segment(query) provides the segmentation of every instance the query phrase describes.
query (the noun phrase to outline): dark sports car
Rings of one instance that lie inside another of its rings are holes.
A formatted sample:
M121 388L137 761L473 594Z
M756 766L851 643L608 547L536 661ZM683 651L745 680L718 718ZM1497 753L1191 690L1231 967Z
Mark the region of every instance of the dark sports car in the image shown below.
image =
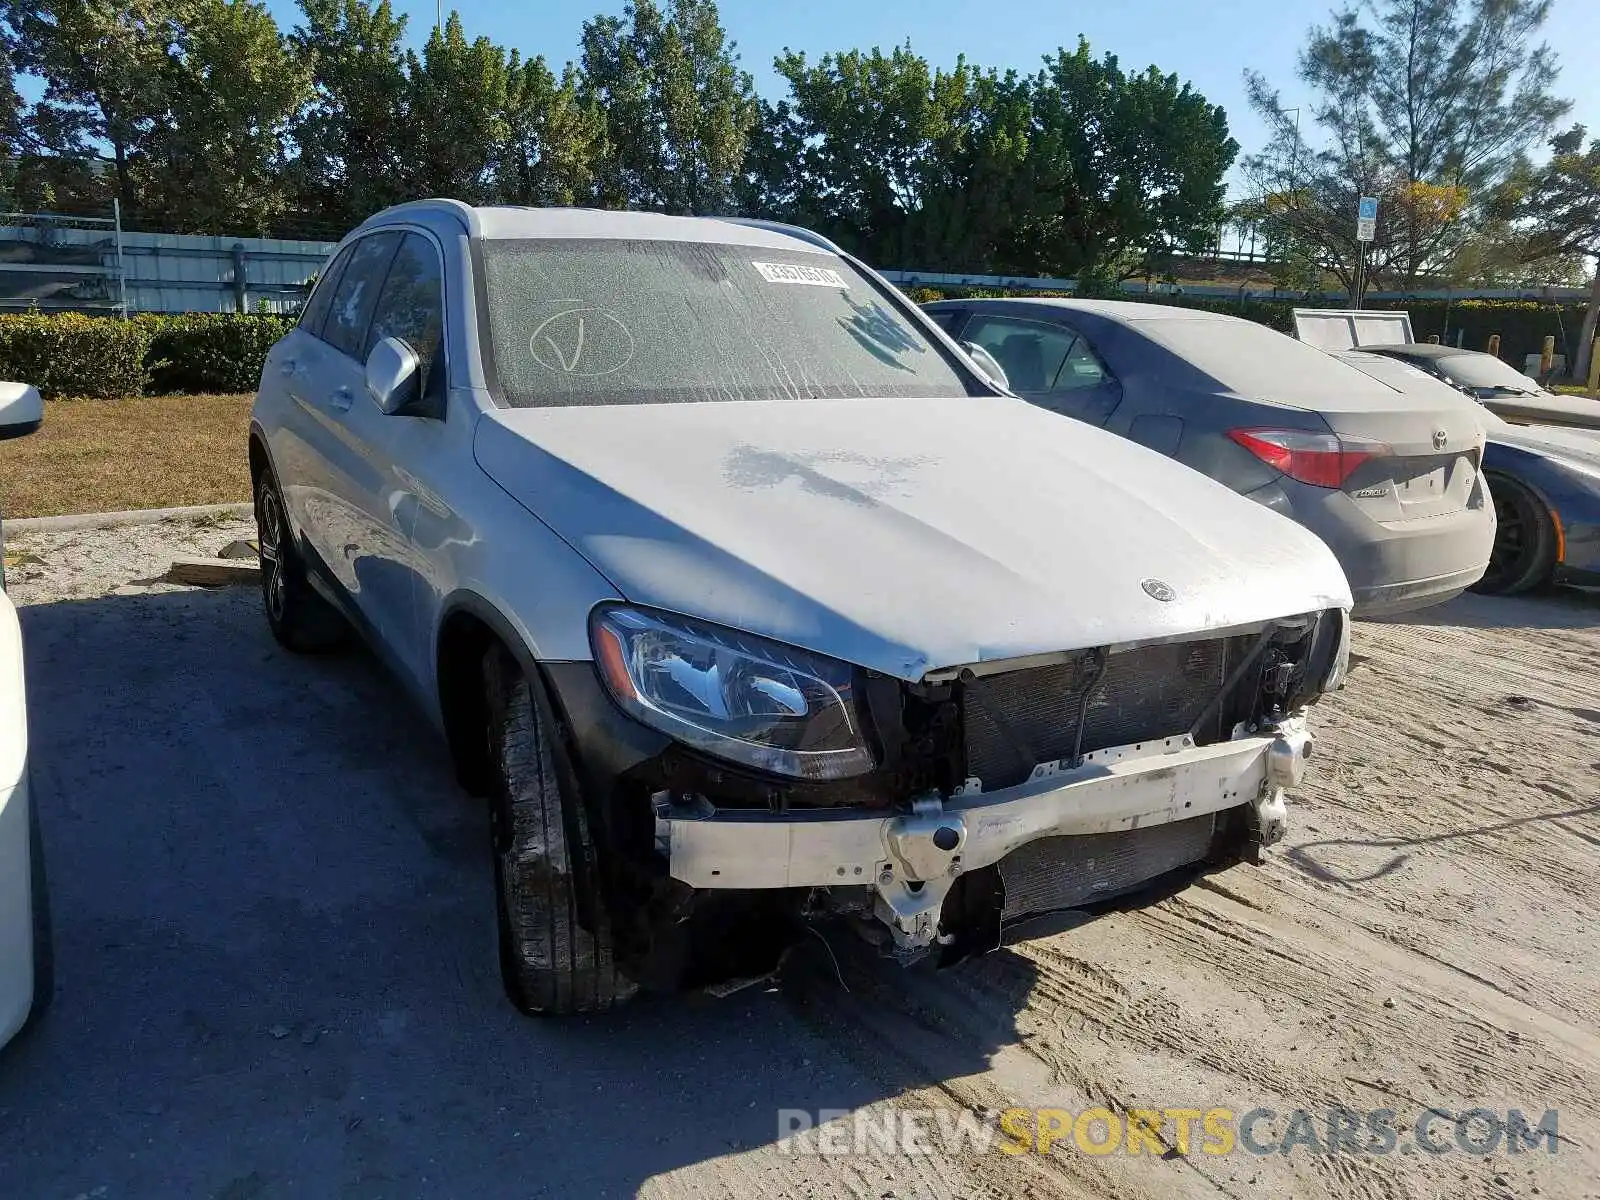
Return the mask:
M1600 429L1600 400L1551 393L1495 355L1443 345L1410 343L1390 345L1361 345L1361 351L1400 360L1467 393L1497 415L1512 423Z
M1476 589L1480 591L1511 594L1549 582L1600 586L1600 432L1542 426L1516 426L1487 413L1488 440L1484 463L1498 518L1497 537L1488 570Z

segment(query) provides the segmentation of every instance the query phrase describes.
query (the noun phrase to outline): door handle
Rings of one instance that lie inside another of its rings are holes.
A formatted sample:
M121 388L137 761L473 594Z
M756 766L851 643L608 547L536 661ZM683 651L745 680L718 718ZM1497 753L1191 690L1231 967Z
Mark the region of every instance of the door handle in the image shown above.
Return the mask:
M336 410L341 412L349 410L354 400L354 393L349 387L341 386L332 393L331 400L332 407Z

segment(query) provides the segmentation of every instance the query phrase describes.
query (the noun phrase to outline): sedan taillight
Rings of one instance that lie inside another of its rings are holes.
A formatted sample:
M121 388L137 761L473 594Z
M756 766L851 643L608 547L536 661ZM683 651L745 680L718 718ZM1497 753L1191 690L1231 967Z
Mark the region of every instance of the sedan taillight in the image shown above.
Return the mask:
M1317 486L1335 488L1342 486L1363 462L1393 454L1392 448L1386 444L1370 440L1304 430L1261 428L1232 429L1227 436L1266 464L1298 481Z

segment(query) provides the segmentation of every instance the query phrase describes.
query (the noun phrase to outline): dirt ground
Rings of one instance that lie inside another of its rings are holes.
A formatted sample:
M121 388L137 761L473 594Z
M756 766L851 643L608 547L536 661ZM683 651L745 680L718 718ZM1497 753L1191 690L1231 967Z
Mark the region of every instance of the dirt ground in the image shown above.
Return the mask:
M1291 836L1261 868L1239 867L1137 911L1120 912L938 975L895 971L841 937L809 941L778 982L726 997L648 998L610 1019L552 1023L517 1018L498 993L485 821L452 785L441 747L366 655L293 660L269 640L252 590L200 591L150 583L171 553L220 548L243 525L12 536L8 548L33 556L9 572L27 643L34 779L53 879L60 993L46 1023L0 1058L0 1188L7 1197L267 1196L1034 1197L1600 1197L1600 599L1570 593L1504 601L1470 596L1402 622L1359 625L1349 688L1316 710L1317 769L1291 807ZM962 1115L992 1135L1014 1107L1273 1110L1253 1132L1271 1150L1298 1111L1395 1109L1399 1137L1392 1153L1361 1150L1210 1154L1163 1133L1163 1153L1088 1155L1067 1139L1045 1156L936 1136L925 1153L805 1154L806 1139L780 1139L780 1109ZM1529 1150L1464 1153L1449 1119L1428 1127L1442 1154L1425 1152L1412 1128L1428 1109L1557 1112L1558 1135Z

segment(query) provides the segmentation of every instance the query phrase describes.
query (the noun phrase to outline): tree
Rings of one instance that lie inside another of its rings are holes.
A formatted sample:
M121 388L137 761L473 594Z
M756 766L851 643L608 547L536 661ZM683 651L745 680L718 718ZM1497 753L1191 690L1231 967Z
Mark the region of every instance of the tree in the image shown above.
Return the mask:
M1075 275L1090 288L1125 277L1156 256L1206 241L1224 216L1222 178L1237 151L1221 109L1155 68L1129 77L1111 55L1096 60L1082 40L1075 52L1058 51L1033 78L978 70L959 58L952 70L935 69L908 47L827 55L814 65L789 51L775 63L793 97L768 110L757 152L766 202L881 263L983 272Z
M1229 133L1224 109L1152 66L1136 76L1124 73L1114 55L1093 59L1088 43L1081 39L1075 53L1060 49L1032 81L1032 133L1023 171L1022 195L1029 198L1017 240L1031 250L1033 269L1044 274L1074 275L1090 291L1147 270L1174 251L1203 249L1225 218L1223 178L1239 150Z
M1574 374L1587 379L1589 359L1600 318L1600 137L1592 139L1584 150L1585 126L1575 125L1551 140L1552 157L1546 165L1536 170L1525 170L1513 184L1515 212L1527 229L1529 257L1576 255L1596 260L1589 303L1579 338Z
M405 113L408 87L403 40L408 18L395 14L388 0L299 0L304 22L291 32L290 41L311 74L313 91L296 122L293 137L299 152L291 169L299 207L333 230L347 229L372 213L407 197L404 169L411 145Z
M231 231L263 234L289 208L291 197L285 171L292 123L310 93L310 74L300 65L264 5L253 0L186 0L179 36L163 65L164 116L147 132L131 169L145 219L177 232Z
M594 188L594 162L605 143L605 115L581 98L577 70L569 64L558 81L541 56L521 62L514 51L508 70L506 142L496 167L496 194L503 202L532 205L572 205L591 199Z
M1309 144L1290 120L1275 89L1258 72L1245 75L1250 103L1267 121L1273 134L1266 148L1243 163L1255 199L1272 202L1273 236L1307 256L1315 269L1331 271L1353 291L1358 245L1354 237L1357 199L1364 194L1380 198L1376 238L1366 252L1373 271L1393 275L1409 288L1423 275L1444 271L1487 221L1489 198L1515 165L1519 148L1546 135L1570 105L1549 94L1557 71L1548 47L1534 41L1548 14L1551 0L1374 0L1336 13L1330 26L1313 27L1298 63L1298 78L1316 97L1308 107L1318 144Z
M653 209L682 214L713 214L731 211L748 138L758 115L751 77L739 68L734 45L728 42L713 0L671 0L664 11L652 0L630 0L622 17L598 16L583 25L579 96L585 104L605 114L606 137L596 163L596 185L600 201L608 206Z
M475 205L495 199L495 167L508 138L507 103L510 84L510 66L505 50L483 36L467 43L459 13L452 11L442 29L435 28L420 55L408 52L408 137L409 193L414 196L447 196Z
M183 30L174 6L157 0L0 0L0 18L9 30L9 50L15 69L43 79L43 96L23 121L28 133L44 152L63 159L87 160L101 157L101 146L109 150L114 170L113 192L127 209L137 205L131 163L166 112L168 68Z
M922 258L925 208L934 191L950 185L969 142L975 71L961 59L950 72L935 69L906 45L885 56L879 49L826 55L813 66L802 52L784 51L774 67L789 83L792 98L765 110L761 150L763 209L822 231L848 248L880 263L913 264Z

